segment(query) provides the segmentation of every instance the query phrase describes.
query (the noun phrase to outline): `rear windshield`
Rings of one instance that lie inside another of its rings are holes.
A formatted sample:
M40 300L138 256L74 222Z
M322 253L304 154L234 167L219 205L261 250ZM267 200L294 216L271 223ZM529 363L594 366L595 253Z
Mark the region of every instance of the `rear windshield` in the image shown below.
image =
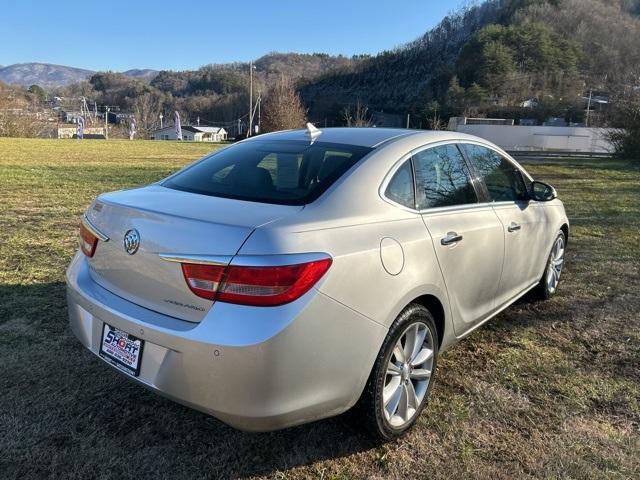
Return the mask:
M312 144L302 141L255 141L245 142L226 148L207 157L166 180L162 185L169 188L200 194L267 203L301 205L312 202L331 186L334 182L372 149L366 147L318 142Z

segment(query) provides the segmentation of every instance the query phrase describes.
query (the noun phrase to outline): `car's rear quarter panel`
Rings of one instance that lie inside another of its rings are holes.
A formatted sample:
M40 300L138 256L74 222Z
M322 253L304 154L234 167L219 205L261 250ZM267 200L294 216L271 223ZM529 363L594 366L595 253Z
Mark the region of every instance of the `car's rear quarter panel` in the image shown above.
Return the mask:
M284 252L326 252L333 258L332 266L318 286L321 292L359 312L375 322L388 327L405 305L418 296L430 294L444 300L445 291L431 239L420 217L414 214L398 210L398 215L383 222L360 223L354 219L354 223L329 227L314 228L314 224L259 229L251 235L241 250L240 254L274 254ZM383 264L383 256L387 263L401 263L401 270L396 274L389 273ZM394 239L403 250L385 248L382 239Z

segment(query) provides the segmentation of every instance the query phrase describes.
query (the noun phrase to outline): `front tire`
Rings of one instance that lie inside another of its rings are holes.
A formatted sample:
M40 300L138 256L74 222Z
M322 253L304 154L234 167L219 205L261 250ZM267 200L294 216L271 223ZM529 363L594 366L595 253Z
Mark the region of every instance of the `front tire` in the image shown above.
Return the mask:
M558 231L555 239L542 277L536 289L536 296L541 300L547 300L556 293L559 283L564 261L566 242L564 231Z
M367 384L356 408L371 434L381 440L388 441L401 435L411 428L426 405L436 368L438 352L438 334L433 317L424 306L417 304L410 304L401 313L392 325L377 358Z

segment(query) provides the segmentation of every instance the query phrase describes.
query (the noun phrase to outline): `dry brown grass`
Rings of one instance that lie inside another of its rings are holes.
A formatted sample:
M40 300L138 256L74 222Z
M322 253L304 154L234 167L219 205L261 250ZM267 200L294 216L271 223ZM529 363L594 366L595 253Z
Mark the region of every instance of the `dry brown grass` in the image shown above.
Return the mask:
M556 185L572 222L567 264L559 294L546 303L520 302L442 356L431 401L414 430L397 442L376 446L340 417L280 432L261 434L240 433L209 417L173 403L125 381L80 347L67 327L63 272L76 246L78 216L97 192L154 181L203 153L212 146L169 142L86 142L0 139L0 478L212 478L227 477L320 478L637 478L640 474L640 248L640 172L626 163L606 160L531 162L528 169L536 176Z

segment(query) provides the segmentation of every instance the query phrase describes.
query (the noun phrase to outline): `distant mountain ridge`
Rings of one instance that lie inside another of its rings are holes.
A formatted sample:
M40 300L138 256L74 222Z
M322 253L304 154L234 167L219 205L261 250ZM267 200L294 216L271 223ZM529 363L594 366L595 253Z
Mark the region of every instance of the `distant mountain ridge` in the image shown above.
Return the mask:
M254 64L258 77L277 76L284 74L294 79L311 79L335 69L353 66L354 58L339 55L335 56L321 53L309 54L271 52L255 60ZM36 84L44 88L62 87L75 83L87 80L98 71L69 66L34 62L0 66L0 82L27 87ZM147 82L151 82L161 71L150 69L140 69L136 68L117 73ZM232 71L246 71L249 62L232 62L234 63L211 64L205 65L200 69L208 69ZM182 71L164 70L163 73L178 76L199 70Z
M605 92L611 97L640 87L640 0L478 0L444 18L437 26L412 42L372 55L343 56L320 53L269 53L253 61L253 71L248 62L210 63L196 69L182 71L135 69L124 72L101 72L47 64L18 64L0 68L0 81L27 86L37 84L45 88L63 86L61 95L70 97L87 96L101 104L119 106L122 110L142 112L137 125L147 130L155 129L159 113L179 110L185 119L196 119L217 124L235 125L248 115L250 77L253 85L253 102L269 95L269 91L282 76L293 81L312 120L337 126L348 120L351 108L357 103L364 104L369 112L410 119L412 126L432 125L441 129L441 119L456 116L535 117L542 121L550 116L564 116L571 122L584 121L584 92ZM522 103L532 98L537 100L538 108L525 110Z
M157 70L149 69L132 69L121 72L126 76L139 79L146 81L151 81L159 73Z
M0 66L0 81L9 84L18 85L27 87L36 84L44 88L49 88L60 87L86 80L97 72L92 70L62 65L34 62L9 65L4 67ZM137 78L145 81L149 81L157 75L158 71L150 69L132 69L121 73L133 78Z
M94 72L90 70L66 66L51 64L33 62L35 63L23 63L10 65L0 68L0 81L9 84L28 86L36 84L46 88L61 86L84 80L91 76Z

